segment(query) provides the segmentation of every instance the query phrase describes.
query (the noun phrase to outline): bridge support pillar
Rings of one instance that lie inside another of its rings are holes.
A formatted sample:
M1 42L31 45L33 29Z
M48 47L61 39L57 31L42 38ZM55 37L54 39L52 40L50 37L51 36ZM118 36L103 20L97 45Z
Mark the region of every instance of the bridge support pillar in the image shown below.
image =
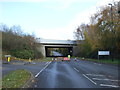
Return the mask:
M41 45L39 49L43 56L46 57L45 46L43 45Z
M73 46L73 56L80 56L78 55L80 51L78 50L80 50L78 46Z

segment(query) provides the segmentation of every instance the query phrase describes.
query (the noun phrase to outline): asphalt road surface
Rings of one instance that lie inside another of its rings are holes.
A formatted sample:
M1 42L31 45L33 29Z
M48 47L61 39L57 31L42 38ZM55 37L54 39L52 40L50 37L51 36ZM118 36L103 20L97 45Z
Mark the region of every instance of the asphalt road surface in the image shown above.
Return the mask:
M40 70L42 70L45 66L47 63L45 62L38 62L28 63L20 61L18 61L14 62L16 61L12 62L12 61L8 64L2 64L2 77L3 77L11 71L12 71L20 69L25 69L29 71L35 76L39 71Z
M56 56L63 56L61 53L54 51L53 50L53 55Z
M118 72L119 68L117 66L113 66L109 65L96 63L92 62L79 60L76 61L75 62L73 58L71 61L54 61L47 64L46 65L46 66L35 75L35 81L31 86L31 88L117 88L119 87Z

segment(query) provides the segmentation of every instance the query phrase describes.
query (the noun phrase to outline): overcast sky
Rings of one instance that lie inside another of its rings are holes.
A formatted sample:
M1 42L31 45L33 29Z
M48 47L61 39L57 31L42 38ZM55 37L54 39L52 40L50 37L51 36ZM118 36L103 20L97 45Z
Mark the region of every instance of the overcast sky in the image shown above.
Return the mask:
M33 33L39 38L50 39L54 39L65 40L69 39L73 40L74 39L73 34L73 32L77 27L78 26L83 23L89 23L89 17L95 13L99 8L102 5L108 5L109 2L110 4L113 0L4 0L0 0L0 23L3 23L9 25L7 26L20 25L24 31L24 32L31 33L29 34ZM118 0L114 0L115 1L120 1Z

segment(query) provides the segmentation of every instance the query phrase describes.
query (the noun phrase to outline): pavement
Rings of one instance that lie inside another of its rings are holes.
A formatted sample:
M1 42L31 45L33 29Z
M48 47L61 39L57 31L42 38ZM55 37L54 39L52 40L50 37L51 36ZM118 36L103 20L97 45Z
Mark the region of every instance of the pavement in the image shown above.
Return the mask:
M104 64L87 61L82 60L78 60L74 61L74 59L71 59L71 61L63 61L45 62L40 62L32 64L23 64L19 65L15 64L3 64L2 67L2 72L3 76L9 72L10 71L18 69L26 69L32 72L33 76L35 77L34 81L32 81L30 86L28 87L31 88L118 88L120 85L120 80L119 82L120 75L119 77L118 73L120 69L120 68L116 67L118 66Z

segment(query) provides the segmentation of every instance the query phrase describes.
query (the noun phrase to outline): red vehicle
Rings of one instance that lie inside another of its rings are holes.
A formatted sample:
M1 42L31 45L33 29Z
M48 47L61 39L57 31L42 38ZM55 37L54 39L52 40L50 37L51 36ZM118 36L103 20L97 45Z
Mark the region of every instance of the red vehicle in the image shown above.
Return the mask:
M71 60L67 57L64 57L62 61L69 61Z

